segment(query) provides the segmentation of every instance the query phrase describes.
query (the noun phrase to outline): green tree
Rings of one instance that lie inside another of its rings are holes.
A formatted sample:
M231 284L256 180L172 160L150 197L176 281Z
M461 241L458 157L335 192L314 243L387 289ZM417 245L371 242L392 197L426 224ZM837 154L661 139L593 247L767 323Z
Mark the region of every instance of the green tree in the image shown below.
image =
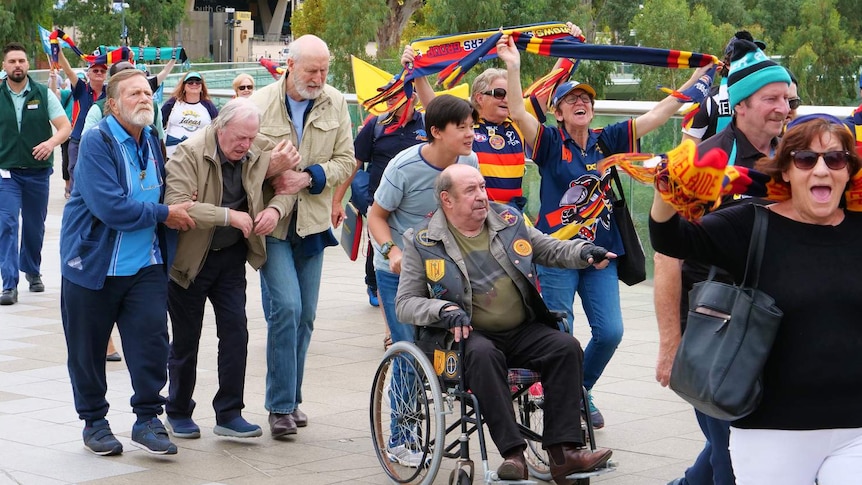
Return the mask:
M61 9L56 11L55 24L63 26L76 27L74 40L80 49L86 53L91 52L100 45L117 45L121 44L122 24L129 30L129 46L151 46L162 47L172 44L173 34L182 19L185 6L185 0L125 0L129 7L116 11L112 6L114 2L110 0L91 0L87 2L68 1Z
M711 15L702 5L695 6L691 12L686 4L672 0L653 0L648 2L632 22L631 26L636 32L638 44L642 46L665 48L696 52L714 53L720 57L728 37L723 29L713 26ZM665 94L655 88L659 85L674 88L684 83L692 75L689 69L669 69L635 65L632 72L640 82L637 98L647 100L656 100L664 98Z
M31 62L39 58L45 59L43 49L38 35L37 24L42 24L45 28L50 28L51 0L25 0L27 1L4 2L0 7L0 45L4 45L10 42L18 42L24 44L30 54Z
M859 61L856 57L862 45L858 40L851 38L841 27L841 17L836 8L834 0L804 0L797 14L799 27L791 26L781 36L777 51L785 57L785 63L798 78L800 95L806 104L835 105L849 104L856 99L856 81L859 68Z

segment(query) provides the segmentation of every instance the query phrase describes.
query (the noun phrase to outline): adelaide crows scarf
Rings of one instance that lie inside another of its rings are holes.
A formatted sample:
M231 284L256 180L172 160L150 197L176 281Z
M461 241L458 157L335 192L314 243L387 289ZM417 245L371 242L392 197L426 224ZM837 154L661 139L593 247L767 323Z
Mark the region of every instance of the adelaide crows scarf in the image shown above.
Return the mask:
M501 30L492 30L419 39L411 43L415 56L413 65L403 70L386 85L382 87L379 95L367 101L372 105L382 102L403 90L408 96L412 94L412 79L438 74L438 84L445 87L457 82L478 62L496 58L496 43L503 34L511 35L518 49L536 54L554 57L625 62L671 68L693 68L718 63L718 59L711 55L675 50L627 46L584 44L583 39L571 36L565 23L553 22L507 28Z

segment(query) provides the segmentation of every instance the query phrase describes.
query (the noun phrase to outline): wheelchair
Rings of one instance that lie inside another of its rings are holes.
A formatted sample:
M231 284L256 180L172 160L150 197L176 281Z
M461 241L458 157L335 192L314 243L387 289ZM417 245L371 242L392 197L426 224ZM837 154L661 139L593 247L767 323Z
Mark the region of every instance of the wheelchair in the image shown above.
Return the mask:
M536 484L531 480L501 480L489 464L482 418L478 401L465 385L460 366L464 346L463 339L456 350L447 350L445 344L422 337L417 327L417 344L398 341L387 350L375 373L371 391L370 410L371 435L376 456L391 484L429 485L434 482L444 457L458 460L448 479L449 485L468 485L474 482L475 466L470 457L469 436L476 433L481 459L482 479L485 484L504 484L519 485ZM549 458L542 445L543 411L544 400L539 373L526 369L509 369L508 376L514 410L519 429L527 444L525 455L530 477L551 482ZM588 485L591 477L614 471L616 465L609 461L605 466L592 471L573 474L567 477L574 485ZM582 430L584 441L595 451L594 429L588 413L582 413ZM409 450L409 461L391 451L395 442L401 445L400 451Z

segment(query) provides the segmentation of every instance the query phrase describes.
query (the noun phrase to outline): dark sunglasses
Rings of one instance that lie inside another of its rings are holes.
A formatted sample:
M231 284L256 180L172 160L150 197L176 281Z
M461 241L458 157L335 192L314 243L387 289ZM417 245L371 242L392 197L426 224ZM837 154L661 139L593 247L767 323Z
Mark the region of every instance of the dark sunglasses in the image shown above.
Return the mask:
M789 98L788 100L789 106L791 110L797 109L800 105L801 103L801 99L797 97L795 98Z
M202 85L202 81L200 80L192 79L194 80L187 80L185 83L185 84L190 85Z
M238 85L238 90L243 91L249 90L253 90L254 88L254 86L250 85L240 85L239 87Z
M507 90L503 88L494 88L494 89L482 92L481 94L492 96L496 99L501 100L505 99L507 95Z
M799 170L810 170L815 167L820 157L822 157L828 168L832 170L841 170L846 168L848 162L849 152L843 150L824 152L817 152L809 150L801 150L797 151L792 151L790 155L793 159L793 163Z

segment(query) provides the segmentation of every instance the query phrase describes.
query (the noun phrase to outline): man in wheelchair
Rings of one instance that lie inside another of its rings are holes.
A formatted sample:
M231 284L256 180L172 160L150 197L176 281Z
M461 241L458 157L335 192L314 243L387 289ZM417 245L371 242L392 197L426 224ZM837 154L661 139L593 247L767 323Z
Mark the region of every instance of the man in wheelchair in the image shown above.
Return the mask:
M582 399L582 372L583 352L578 341L557 328L557 321L544 304L537 289L534 263L571 268L582 268L592 265L601 270L615 254L582 240L560 241L527 226L521 214L511 207L488 203L484 179L477 169L464 165L452 165L439 175L434 189L440 209L404 235L404 251L396 307L398 319L416 325L448 329L455 342L465 339L464 371L467 384L478 400L491 436L504 460L498 470L498 478L506 480L527 479L528 472L524 455L526 444L518 430L506 377L508 368L517 367L539 371L545 395L543 445L549 452L551 476L559 484L567 484L566 475L595 469L605 464L613 452L601 448L591 451L584 446L581 430L579 404Z

